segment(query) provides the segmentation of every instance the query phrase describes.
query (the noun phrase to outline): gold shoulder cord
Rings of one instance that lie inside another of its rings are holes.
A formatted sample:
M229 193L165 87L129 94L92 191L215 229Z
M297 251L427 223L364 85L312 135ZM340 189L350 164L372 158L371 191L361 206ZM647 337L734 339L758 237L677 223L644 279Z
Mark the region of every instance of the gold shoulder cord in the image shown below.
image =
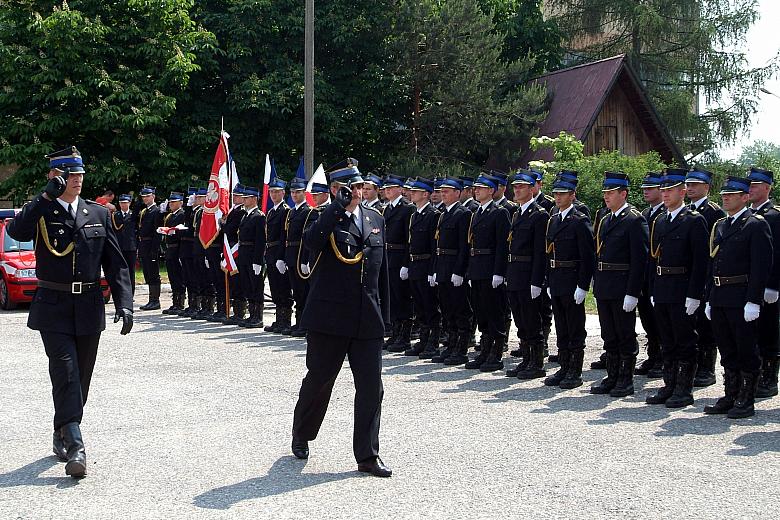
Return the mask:
M144 216L147 211L148 207L147 209L146 207L142 209L139 215L139 223L140 225L143 221Z
M655 249L653 248L654 236L654 231L656 224L658 220L657 216L652 223L650 234L650 254L652 258L656 260L660 260L660 253L661 245L659 244Z
M409 229L408 236L408 244L411 245L412 236L411 233L412 221L416 212L416 208L415 211L415 212L412 213L409 220L409 224L408 231Z
M284 226L285 232L287 232L289 228L290 217L291 211L288 211L285 218L285 222ZM308 219L308 214L307 217Z
M469 223L469 227L467 241L469 245L473 245L473 233L472 231L473 221L475 214L476 213L472 213L470 219Z
M435 241L436 240L437 247L438 249L440 233L440 228L441 222L445 213L443 212L442 211L438 220L435 233L434 236Z
M172 214L173 213L169 213L164 217L163 224L166 225L167 225L168 221Z
M112 213L111 216L112 225L116 231L120 231L124 226L125 225L123 221L123 224L121 226L117 226L115 219L115 217L116 213Z
M509 232L507 241L509 245L510 250L511 246L513 237L513 232L512 228L516 222L517 215L518 213L516 210L515 213L512 215L512 219L510 223L510 232ZM549 225L549 220L548 223Z
M600 238L600 231L602 223L611 213L607 212L600 220L598 224L598 230L596 234L596 254L599 255L603 244Z
M67 246L63 252L58 252L50 243L45 221L43 217L40 217L38 226L36 230L36 244L40 236L42 235L44 243L51 254L57 257L65 257L73 251L75 247L75 242L71 241L71 243ZM74 259L75 261L75 254Z
M297 256L296 267L298 274L302 279L306 280L310 278L318 264L322 254L322 251L318 254L313 266L311 267L308 275L303 274L300 269L300 265L301 255L303 243L303 237L301 237ZM311 209L307 215L304 225L303 229L305 233L305 231L311 214L317 209ZM333 236L331 233L331 239Z
M729 217L723 217L715 222L712 228L710 235L709 245L710 251L710 257L713 258L717 255L720 246L714 247L714 243L716 231L719 223Z
M549 218L546 226L545 239L546 245L545 252L548 254L553 253L554 255L555 248L555 244L553 241L552 243L547 240L547 238L549 231L550 222L552 221L552 217L550 218Z

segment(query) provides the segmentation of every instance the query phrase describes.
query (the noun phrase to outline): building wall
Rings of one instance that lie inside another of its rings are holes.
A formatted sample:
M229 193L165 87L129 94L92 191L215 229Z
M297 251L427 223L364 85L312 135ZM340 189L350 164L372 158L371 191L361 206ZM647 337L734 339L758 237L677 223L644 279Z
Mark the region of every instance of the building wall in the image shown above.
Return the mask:
M639 118L629 102L623 90L618 83L607 98L590 132L584 142L586 155L593 155L602 150L618 150L627 155L640 155L653 149L652 141L643 128Z

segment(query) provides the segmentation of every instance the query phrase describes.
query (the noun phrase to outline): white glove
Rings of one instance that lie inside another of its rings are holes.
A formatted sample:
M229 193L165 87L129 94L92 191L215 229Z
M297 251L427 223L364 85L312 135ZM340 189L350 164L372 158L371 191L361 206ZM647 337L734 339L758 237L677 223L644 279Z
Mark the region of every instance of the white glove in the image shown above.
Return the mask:
M252 268L255 275L258 276L260 275L261 271L261 265L259 264L252 264Z
M690 298L686 298L685 303L685 309L686 315L690 316L694 314L700 305L700 300Z
M623 302L623 311L629 313L634 311L637 306L638 302L638 298L629 295L625 295Z
M400 279L403 280L408 280L409 276L409 274L408 267L401 267L400 272Z
M492 283L492 288L496 289L497 288L504 282L504 277L497 275L493 275L491 285Z
M532 285L530 287L531 298L534 299L538 298L541 294L542 289L539 287Z
M436 275L434 272L434 275L429 275L427 278L430 287L434 287L437 285L436 280Z
M285 261L280 259L275 262L275 265L280 274L285 274L287 270L287 266L285 262L283 262Z
M707 302L705 306L705 315L708 320L711 320L711 306L709 302Z
M773 304L777 302L780 294L777 290L766 288L764 292L764 300L766 303Z
M311 272L308 264L300 264L300 269L302 274L306 276L308 276L310 273Z
M651 295L650 300L651 305L653 308L655 304L654 301L654 297L652 296Z
M209 261L206 259L204 259L206 268L210 268Z
M585 300L587 293L588 292L584 290L579 287L578 286L575 290L574 295L573 297L576 305L582 305Z
M187 206L189 207L194 206L195 199L195 195L193 194L194 195L190 195L187 200Z
M749 302L745 304L744 311L744 319L747 323L755 320L759 317L760 311L760 306L753 303Z
M159 206L160 211L164 214L167 210L168 206L168 201L166 198L166 200L162 202Z
M451 283L452 283L454 287L458 287L462 286L464 279L463 277L453 273L451 276Z

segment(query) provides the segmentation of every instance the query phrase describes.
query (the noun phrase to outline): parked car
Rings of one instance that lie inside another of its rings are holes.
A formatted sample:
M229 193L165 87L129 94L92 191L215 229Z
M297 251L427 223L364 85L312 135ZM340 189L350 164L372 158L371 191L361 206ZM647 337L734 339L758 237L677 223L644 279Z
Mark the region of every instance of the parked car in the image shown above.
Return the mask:
M34 246L33 241L20 242L9 236L6 232L6 226L19 210L11 209L0 209L0 308L4 310L11 310L16 308L19 303L30 303L37 289L36 264ZM101 276L101 289L106 302L110 301L110 290L106 279Z

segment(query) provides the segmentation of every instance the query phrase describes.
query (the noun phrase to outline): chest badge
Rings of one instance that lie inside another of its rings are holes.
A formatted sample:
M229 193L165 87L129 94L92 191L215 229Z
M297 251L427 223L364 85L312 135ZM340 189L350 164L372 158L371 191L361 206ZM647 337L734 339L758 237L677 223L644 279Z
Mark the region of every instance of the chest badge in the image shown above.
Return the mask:
M371 233L374 234L378 234L380 231L380 229L378 228L372 228Z
M64 230L63 229L59 229L58 233L61 235L64 234Z
M59 211L58 210L54 210L53 213L55 215L59 215Z
M85 208L82 210L85 215L89 214L88 213L88 210Z

